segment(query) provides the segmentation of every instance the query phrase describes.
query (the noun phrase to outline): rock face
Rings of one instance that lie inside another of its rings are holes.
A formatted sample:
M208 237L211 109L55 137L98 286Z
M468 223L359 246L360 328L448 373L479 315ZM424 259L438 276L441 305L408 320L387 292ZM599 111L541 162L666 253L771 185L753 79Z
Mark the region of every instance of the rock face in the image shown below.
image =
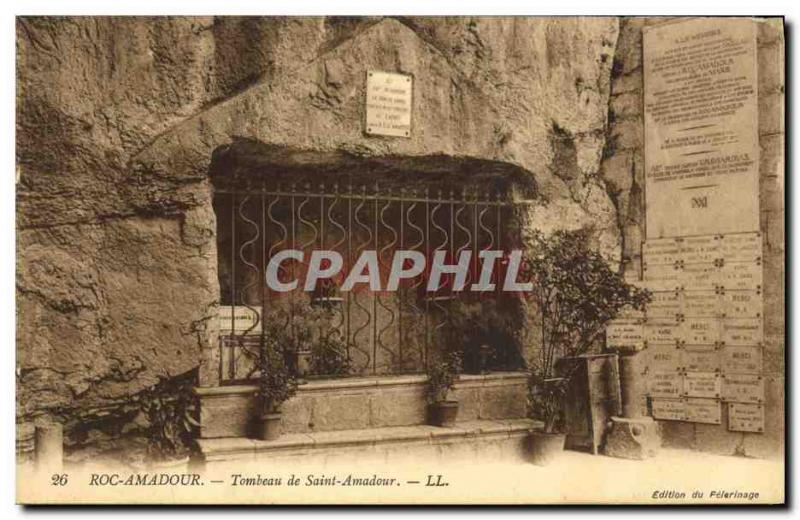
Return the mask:
M215 234L209 174L213 154L244 138L275 152L264 161L311 169L323 167L333 154L373 160L412 158L420 165L441 156L501 162L520 172L541 202L531 210L529 226L548 230L594 224L597 243L611 260L621 258L621 226L634 209L619 199L601 174L611 77L619 25L617 18L29 18L18 18L17 158L18 162L17 299L18 421L50 415L76 421L86 409L118 402L159 381L200 367L200 384L214 384L212 317L219 298ZM368 69L398 71L414 75L413 134L409 139L368 137L363 133L365 73Z

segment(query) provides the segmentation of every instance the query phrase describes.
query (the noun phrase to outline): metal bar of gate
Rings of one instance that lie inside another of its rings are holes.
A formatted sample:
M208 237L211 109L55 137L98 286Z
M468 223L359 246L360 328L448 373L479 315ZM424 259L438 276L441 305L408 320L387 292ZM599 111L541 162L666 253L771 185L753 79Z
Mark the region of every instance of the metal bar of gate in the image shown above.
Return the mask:
M298 248L298 221L314 232L314 238L302 247L318 244L320 248L346 249L348 271L353 267L354 259L368 247L375 248L381 268L388 267L384 261L396 245L401 249L423 250L429 264L436 250L446 250L451 262L457 262L464 251L470 251L473 257L466 283L478 282L480 275L479 252L499 248L503 242L503 208L535 204L534 200L506 200L497 195L479 197L478 191L471 192L450 190L446 196L440 189L434 198L427 187L424 191L401 189L397 192L383 191L377 183L369 193L363 185L359 193L350 183L345 192L336 185L330 190L320 183L317 193L307 188L299 191L294 183L286 190L262 181L259 190L219 189L214 192L230 205L230 333L227 339L226 368L220 357L220 380L237 380L237 348L246 348L242 331L238 331L234 309L238 305L251 308L251 290L254 286L246 268L256 269L255 278L260 279L261 335L266 334L265 323L271 303L270 292L263 279L269 259L282 247ZM464 295L445 282L431 292L425 290L426 279L424 275L402 286L391 302L379 293L372 293L371 309L363 305L352 291L337 300L340 306L339 335L343 330L345 355L351 361L356 351L360 352L364 362L373 374L384 368L401 372L409 368L424 369L428 365L431 348L450 317L449 305L442 304ZM287 324L292 343L296 345L295 315L298 296L291 290ZM308 202L318 197L318 227L314 214L304 210ZM284 232L273 244L269 232L270 224ZM239 219L253 227L253 236L239 229ZM362 341L361 333L369 328L367 339L368 350L359 346ZM297 263L291 262L291 279L297 278ZM396 344L390 348L386 342L392 335L396 332ZM415 343L419 354L417 362L410 356ZM259 255L255 248L260 245L260 268L252 263ZM495 291L500 289L499 274L495 269ZM368 224L362 220L365 212L369 215L370 209L372 220ZM252 195L258 196L258 204L248 204ZM326 234L342 232L341 240ZM421 335L413 327L416 322L423 328ZM390 234L391 240L383 240L384 230ZM357 245L353 241L360 236L366 238ZM415 225L421 217L425 225ZM238 289L239 277L244 286ZM420 295L424 306L418 306ZM280 206L287 209L275 212Z

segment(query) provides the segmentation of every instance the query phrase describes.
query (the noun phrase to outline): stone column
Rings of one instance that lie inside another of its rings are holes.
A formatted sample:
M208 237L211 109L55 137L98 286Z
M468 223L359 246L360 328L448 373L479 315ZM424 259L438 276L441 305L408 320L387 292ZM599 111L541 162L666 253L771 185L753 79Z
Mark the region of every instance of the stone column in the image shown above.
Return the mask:
M60 472L63 467L63 428L61 424L55 423L48 423L50 424L37 425L35 429L35 457L37 470L40 472L51 473Z
M641 402L645 394L645 382L642 376L643 354L636 352L622 353L619 357L622 410L622 416L626 418L638 418L643 417Z
M610 430L604 446L604 451L606 455L622 458L642 460L655 456L660 446L660 441L656 422L650 417L646 416L643 412L641 403L645 393L644 380L641 369L643 354L639 351L621 351L619 357L622 410L623 417L612 417L609 424Z

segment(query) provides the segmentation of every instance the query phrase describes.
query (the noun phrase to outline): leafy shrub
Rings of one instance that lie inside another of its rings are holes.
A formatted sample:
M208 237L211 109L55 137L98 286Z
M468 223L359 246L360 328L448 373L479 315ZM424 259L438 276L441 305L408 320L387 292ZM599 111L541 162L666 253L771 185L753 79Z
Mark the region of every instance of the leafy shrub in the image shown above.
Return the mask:
M433 403L446 400L449 392L453 387L461 372L462 366L462 356L459 350L450 348L445 350L439 358L429 363L427 372L428 378L426 391L428 402Z
M137 398L140 409L147 421L147 456L155 460L165 460L184 457L189 454L194 444L194 429L200 425L193 417L197 412L197 404L193 389L196 384L196 378L193 372L174 378L160 377L158 383L140 393Z
M312 343L310 372L313 374L318 375L339 376L348 374L351 366L351 361L348 356L346 344L340 339L338 333L333 333L321 334L318 340Z
M578 365L574 363L566 365L566 369L557 370L557 361L562 358L579 356L588 352L601 339L607 325L625 305L641 310L649 299L649 293L626 283L621 273L612 271L607 262L598 252L590 248L590 228L574 231L557 231L547 238L540 233L534 235L527 256L528 275L534 283L534 296L541 314L539 335L541 343L538 357L532 361L529 398L532 416L543 421L547 432L564 431L564 398Z
M287 337L286 329L276 321L270 321L263 324L263 329L259 360L259 393L261 401L262 413L276 413L282 404L296 393L297 384L296 377L290 365L291 352L286 351Z

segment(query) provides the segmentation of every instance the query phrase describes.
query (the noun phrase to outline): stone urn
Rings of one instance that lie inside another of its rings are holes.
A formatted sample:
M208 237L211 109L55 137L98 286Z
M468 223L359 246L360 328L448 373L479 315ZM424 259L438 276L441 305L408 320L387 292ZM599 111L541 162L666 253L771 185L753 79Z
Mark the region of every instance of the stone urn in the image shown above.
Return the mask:
M566 433L551 433L540 431L532 431L530 437L530 450L532 463L537 465L544 466L551 464L559 458L564 450L566 439Z
M280 437L281 433L281 413L269 413L265 414L261 414L256 423L256 435L259 440L274 440Z
M458 412L458 408L459 404L457 400L444 400L440 401L437 401L429 405L429 417L431 425L442 427L453 427L455 424Z

